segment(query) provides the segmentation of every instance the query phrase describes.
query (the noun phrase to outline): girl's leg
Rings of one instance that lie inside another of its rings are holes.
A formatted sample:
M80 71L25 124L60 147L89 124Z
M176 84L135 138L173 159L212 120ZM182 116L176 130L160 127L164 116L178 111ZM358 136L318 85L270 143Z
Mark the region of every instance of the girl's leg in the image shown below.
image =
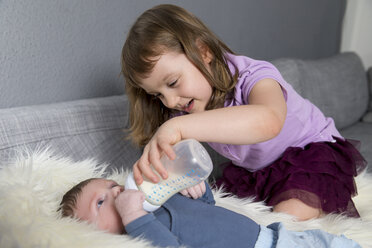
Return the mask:
M322 210L318 208L314 208L304 203L298 199L294 198L287 200L281 202L274 206L273 211L276 212L280 212L287 213L291 215L295 216L301 221L310 220L308 219L316 218L320 217L322 213Z

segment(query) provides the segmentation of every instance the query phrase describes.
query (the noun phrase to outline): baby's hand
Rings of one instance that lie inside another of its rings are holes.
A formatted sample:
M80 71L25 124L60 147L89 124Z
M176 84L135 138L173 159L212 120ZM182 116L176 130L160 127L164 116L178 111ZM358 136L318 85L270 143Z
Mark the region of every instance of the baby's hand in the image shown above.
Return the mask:
M143 203L145 199L145 194L144 196L143 192L136 190L129 189L125 190L121 193L119 195L115 200L115 205L118 212L122 219L123 225L125 226L136 219L147 214L147 213L143 208Z
M206 191L206 188L205 183L203 180L202 182L196 185L185 189L179 192L183 195L190 198L197 199L203 196Z

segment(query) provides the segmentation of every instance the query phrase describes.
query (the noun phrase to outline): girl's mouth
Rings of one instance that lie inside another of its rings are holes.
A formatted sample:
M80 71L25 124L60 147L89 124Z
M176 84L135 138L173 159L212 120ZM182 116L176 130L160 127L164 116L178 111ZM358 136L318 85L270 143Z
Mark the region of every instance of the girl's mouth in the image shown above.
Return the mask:
M192 109L194 104L194 100L192 98L188 104L183 107L183 111L190 113L190 112Z

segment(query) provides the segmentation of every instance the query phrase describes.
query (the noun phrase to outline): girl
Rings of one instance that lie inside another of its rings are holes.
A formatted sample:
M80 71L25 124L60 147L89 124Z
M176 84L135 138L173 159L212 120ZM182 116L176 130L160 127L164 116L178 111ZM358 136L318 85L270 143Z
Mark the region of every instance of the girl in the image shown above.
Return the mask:
M159 5L143 13L134 24L128 34L122 53L122 69L126 82L126 90L130 103L130 133L134 142L144 147L143 155L134 165L133 170L136 183L141 184L144 176L156 183L159 179L153 172L152 167L165 179L167 174L159 159L163 152L172 159L176 157L171 146L182 139L193 138L207 143L219 153L232 161L224 170L224 176L216 183L239 197L253 196L258 200L265 200L267 204L273 206L274 211L290 213L302 220L319 217L323 213L337 212L357 217L358 213L351 199L356 193L354 178L366 165L363 158L353 145L343 138L337 130L332 118L326 118L318 108L295 92L293 88L284 80L278 70L270 63L236 55L221 41L196 17L182 8L171 5ZM196 186L183 193L195 198L203 194L204 189Z

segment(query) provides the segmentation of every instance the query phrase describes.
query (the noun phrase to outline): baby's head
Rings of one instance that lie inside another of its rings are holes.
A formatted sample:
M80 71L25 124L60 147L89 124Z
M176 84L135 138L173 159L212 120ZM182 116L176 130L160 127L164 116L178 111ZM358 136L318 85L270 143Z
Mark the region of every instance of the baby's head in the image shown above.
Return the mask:
M176 53L184 55L204 78L210 86L212 91L205 109L212 109L223 105L223 101L227 92L231 90L235 81L226 62L225 53L233 53L219 38L194 15L182 8L174 5L166 4L162 4L154 7L144 12L135 22L129 32L122 51L122 72L125 78L125 82L126 92L130 102L131 135L136 144L145 145L158 127L173 115L177 110L167 107L159 99L148 93L143 88L143 80L149 77L161 56L168 53ZM206 65L204 57L205 53L210 57L210 61ZM170 63L174 68L174 64Z
M111 233L120 234L124 232L124 227L122 223L122 220L115 206L115 199L124 189L124 187L119 185L114 181L101 178L92 178L81 182L72 188L64 195L60 205L61 212L63 217L72 217L92 223L96 225L98 229L107 231Z

